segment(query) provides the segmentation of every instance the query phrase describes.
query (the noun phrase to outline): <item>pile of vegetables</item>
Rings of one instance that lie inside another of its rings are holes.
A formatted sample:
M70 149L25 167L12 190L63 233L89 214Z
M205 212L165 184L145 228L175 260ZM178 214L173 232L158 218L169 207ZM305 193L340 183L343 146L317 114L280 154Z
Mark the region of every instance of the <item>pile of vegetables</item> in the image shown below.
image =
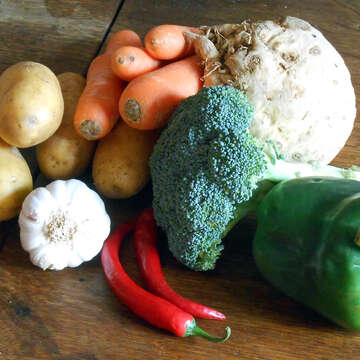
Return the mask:
M1 120L1 155L0 170L4 169L2 180L10 185L4 190L2 214L4 221L19 214L20 238L23 249L28 252L32 263L44 270L61 270L67 267L75 267L97 255L103 247L102 258L104 272L110 284L123 302L133 311L155 325L168 330L179 336L197 335L215 342L224 342L230 337L230 327L226 328L225 337L215 338L196 326L195 317L224 320L225 316L216 310L194 302L179 295L168 285L162 272L156 245L156 224L151 210L143 212L136 224L120 224L117 230L104 242L110 232L110 218L106 211L104 202L97 192L108 198L126 198L137 194L149 180L150 174L148 160L155 144L177 104L188 96L194 95L201 89L203 72L200 60L194 53L194 46L183 36L183 31L200 31L185 26L165 25L150 30L145 40L145 48L137 34L130 30L119 31L111 37L104 53L93 60L85 77L69 72L57 76L44 65L30 62L16 64L5 71L0 78ZM152 294L142 289L130 280L120 266L117 250L124 235L132 229L140 268ZM16 147L34 147L40 171L51 181L46 187L33 188L31 173L25 161ZM91 166L95 191L78 179ZM170 47L166 40L170 33L175 36Z
M150 177L148 159L161 130L166 124L177 104L188 96L196 94L202 86L201 78L203 73L199 58L193 55L195 50L185 39L183 31L199 31L191 28L172 25L163 25L150 30L145 39L145 48L137 34L130 30L119 31L110 38L104 54L95 58L91 64L87 76L87 84L79 100L74 117L74 126L79 135L89 140L101 139L95 152L92 170L94 184L99 192L109 198L129 198L144 188ZM167 37L174 35L177 40L172 39L172 49L168 46ZM118 122L119 116L123 121Z
M222 241L233 227L250 211L257 211L259 221L254 243L254 254L257 266L267 279L290 296L312 307L342 326L360 331L360 320L352 313L359 302L356 296L357 264L360 256L357 213L360 173L356 167L341 169L327 165L345 144L355 121L355 97L349 73L341 57L321 33L302 20L289 17L284 20L197 27L162 25L149 30L143 41L133 30L120 30L110 38L104 53L96 57L90 65L86 77L70 72L57 76L44 65L32 62L22 62L9 67L0 77L0 222L19 215L20 241L33 263L43 269L59 270L89 261L100 252L104 273L112 289L123 303L144 319L179 336L198 335L215 342L226 341L230 335L230 327L223 338L214 338L196 326L195 317L224 320L225 316L216 310L184 298L169 287L162 272L156 245L156 226L160 226L167 236L169 249L179 262L194 270L205 271L214 268L224 246ZM117 199L130 198L142 190L151 178L153 191L153 209L146 209L135 222L120 224L109 237L111 224L102 197ZM133 231L138 264L149 291L142 289L131 280L122 268L118 254L123 238ZM30 170L17 148L35 147L37 162L42 173L54 182L34 190ZM95 191L77 179L90 168ZM340 279L337 289L332 285Z
M360 180L360 172L355 168L343 169L316 163L294 163L284 160L271 141L264 146L249 130L253 115L253 109L243 93L234 87L221 85L210 87L205 87L196 95L188 98L180 103L170 120L168 126L162 133L151 156L150 163L154 194L153 206L157 223L164 229L168 238L169 248L174 256L185 265L195 270L212 270L223 248L221 241L236 223L251 210L255 210L262 197L275 183L295 178L313 175L320 175Z

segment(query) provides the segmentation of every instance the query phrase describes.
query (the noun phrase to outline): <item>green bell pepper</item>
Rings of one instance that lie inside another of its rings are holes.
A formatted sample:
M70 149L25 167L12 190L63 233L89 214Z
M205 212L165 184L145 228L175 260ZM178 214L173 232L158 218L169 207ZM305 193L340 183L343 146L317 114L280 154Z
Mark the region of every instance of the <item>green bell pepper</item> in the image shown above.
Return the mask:
M360 331L360 182L352 180L329 178L309 177L286 181L278 184L267 194L257 210L258 225L253 245L254 258L259 270L268 281L292 298L308 306L340 325L351 330Z

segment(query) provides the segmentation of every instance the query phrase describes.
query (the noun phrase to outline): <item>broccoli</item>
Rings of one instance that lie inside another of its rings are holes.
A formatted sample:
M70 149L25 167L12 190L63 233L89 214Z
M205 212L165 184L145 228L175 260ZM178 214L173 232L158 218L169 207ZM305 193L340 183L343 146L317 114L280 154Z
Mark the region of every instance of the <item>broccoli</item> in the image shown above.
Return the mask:
M170 251L181 263L195 270L212 270L223 248L222 240L236 223L259 203L264 194L277 182L296 177L311 175L325 175L348 178L355 178L359 177L354 168L344 169L328 166L321 166L315 163L291 163L284 161L273 143L268 142L265 146L248 131L253 117L253 108L247 101L246 95L234 87L221 85L212 87L205 87L195 95L183 100L177 107L160 137L150 158L150 168L153 187L153 208L157 223L166 233Z

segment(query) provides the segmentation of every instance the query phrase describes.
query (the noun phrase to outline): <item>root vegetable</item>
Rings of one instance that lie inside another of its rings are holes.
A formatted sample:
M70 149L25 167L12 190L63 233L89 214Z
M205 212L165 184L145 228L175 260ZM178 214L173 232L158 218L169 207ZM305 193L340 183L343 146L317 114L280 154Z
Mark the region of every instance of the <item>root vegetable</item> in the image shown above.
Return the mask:
M138 35L134 32L130 30L126 30L114 34L110 40L105 53L96 57L92 62L87 73L87 81L86 86L79 100L74 118L74 126L79 135L89 140L97 140L109 133L119 118L118 103L121 94L126 84L114 74L111 67L111 58L113 51L123 45L128 45L141 46L141 41Z
M39 63L28 61L24 61L11 66L3 72L0 78L0 137L8 143L19 148L27 148L38 144L44 141L52 135L57 130L60 125L64 109L63 99L59 83L54 73L47 67Z
M86 80L80 75L75 73L67 72L58 76L64 100L64 114L61 125L54 135L41 144L37 145L36 150L37 161L42 173L49 178L54 179L68 179L79 176L86 168L90 162L95 148L96 143L85 139L76 132L73 126L73 119L78 100L85 86Z
M250 129L251 133L264 143L268 140L275 142L281 152L288 161L302 162L315 161L327 164L335 157L345 144L352 130L356 114L355 92L351 82L350 74L341 56L319 31L305 21L294 17L287 17L277 22L271 21L244 21L240 24L227 24L201 28L203 34L193 39L196 51L204 61L204 85L209 86L225 84L234 86L246 93L248 100L255 106L254 120ZM211 50L215 46L218 55Z
M31 173L27 163L17 148L9 145L0 139L0 221L8 220L18 215L20 212L22 204L25 198L32 190L33 182Z
M135 32L131 30L122 30L117 32L113 35L110 38L105 50L105 53L109 53L111 54L116 51L116 50L122 46L133 46L140 47L142 46L142 42L140 36Z
M139 47L131 46L124 46L119 48L113 53L111 61L112 68L115 74L121 79L125 81L130 81L139 76L154 70L160 67L163 63L163 62L150 56L145 49Z
M170 60L177 59L194 54L194 48L191 41L188 40L184 35L184 31L200 33L199 28L183 26L175 25L169 25L165 24L153 28L145 35L145 47L151 56L158 59L165 60Z
M138 129L145 130L160 128L166 124L171 114L179 102L189 96L196 94L202 86L202 80L203 73L198 56L194 56L174 62L156 70L138 77L130 82L120 97L119 105L119 109L122 119L130 126Z
M210 40L204 35L194 33L190 32L184 32L184 36L191 41L192 41L197 51L199 56L203 59L206 59L206 61L213 60L220 60L220 54L213 42Z
M121 120L112 131L103 139L99 143L94 156L92 172L94 183L98 191L103 195L110 198L127 198L132 196L142 190L149 180L150 175L149 170L148 160L157 139L159 135L159 131L141 131L131 128Z
M118 110L116 106L121 93L126 85L112 72L111 65L111 56L108 54L104 54L95 58L91 64L87 76L87 84L79 100L74 118L74 126L79 135L88 140L96 140L103 137L110 132L112 128L119 118Z

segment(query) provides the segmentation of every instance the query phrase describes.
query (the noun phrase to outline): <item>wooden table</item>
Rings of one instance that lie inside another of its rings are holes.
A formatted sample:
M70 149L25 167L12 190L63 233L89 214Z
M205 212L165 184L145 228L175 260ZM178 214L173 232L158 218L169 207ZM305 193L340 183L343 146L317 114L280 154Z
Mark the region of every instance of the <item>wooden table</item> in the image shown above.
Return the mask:
M77 268L58 272L42 271L31 264L26 253L20 247L17 223L15 219L1 224L0 269L0 360L22 359L91 360L129 359L216 360L245 359L277 360L294 359L335 360L360 358L360 335L342 329L277 291L261 277L252 259L251 244L256 224L252 218L244 221L226 238L224 254L215 271L203 273L193 272L179 265L168 252L165 242L161 246L161 257L166 277L173 288L185 296L217 308L228 316L226 322L199 320L197 324L214 335L222 335L225 324L232 327L232 337L225 344L213 344L196 337L182 339L149 325L131 313L112 293L103 275L99 257ZM274 19L280 16L291 15L305 19L321 30L343 56L351 72L358 100L357 106L360 111L360 0L304 0L300 1L220 0L108 0L104 1L88 0L32 0L24 1L0 0L0 72L17 61L26 60L39 61L52 68L56 74L69 70L85 73L92 58L100 51L108 36L119 29L131 28L143 35L152 26L165 23L193 25L239 22L244 18ZM134 218L142 208L151 203L151 191L149 187L132 199L125 201L106 201L106 205L112 216L113 224L125 219ZM346 146L333 162L339 166L360 165L360 117ZM125 269L139 284L143 284L138 272L132 243L127 240L120 255Z

